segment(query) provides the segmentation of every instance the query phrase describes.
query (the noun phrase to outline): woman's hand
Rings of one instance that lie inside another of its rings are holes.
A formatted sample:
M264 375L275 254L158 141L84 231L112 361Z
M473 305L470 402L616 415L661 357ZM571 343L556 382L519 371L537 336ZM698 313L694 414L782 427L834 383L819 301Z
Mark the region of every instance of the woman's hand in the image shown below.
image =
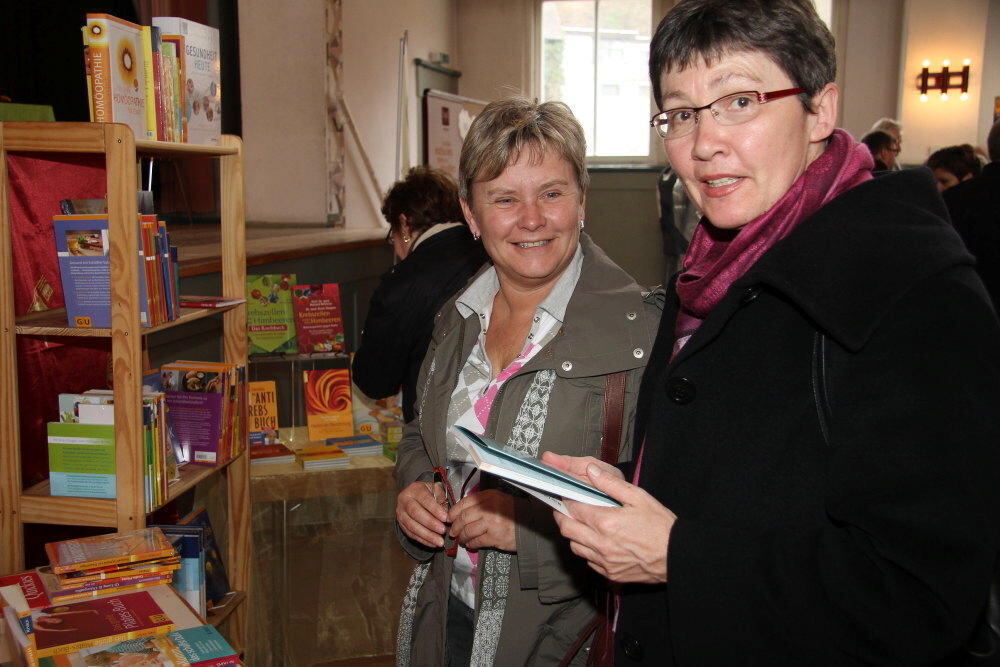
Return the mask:
M580 457L557 454L550 451L546 451L542 453L541 459L544 463L569 474L586 483L591 483L587 473L589 466L593 465L598 467L602 472L606 472L620 479L624 479L622 472L612 465L590 456Z
M471 494L462 499L451 508L448 515L451 525L449 533L461 545L467 549L475 549L490 547L510 552L516 551L516 538L514 520L514 500L511 495L495 489L489 489Z
M439 548L444 546L445 523L448 519L448 512L445 506L445 492L441 483L418 481L410 484L398 494L395 513L396 520L405 535L411 539L430 548Z
M590 567L611 581L622 583L662 583L667 581L667 559L669 536L677 516L640 488L624 481L620 473L613 475L605 468L591 462L585 468L587 474L584 480L623 504L620 508L599 507L566 500L571 517L555 511L555 519L563 536L570 540L572 552L588 561ZM568 472L579 469L581 458L573 462L552 461L549 456L549 464L566 463L557 467Z

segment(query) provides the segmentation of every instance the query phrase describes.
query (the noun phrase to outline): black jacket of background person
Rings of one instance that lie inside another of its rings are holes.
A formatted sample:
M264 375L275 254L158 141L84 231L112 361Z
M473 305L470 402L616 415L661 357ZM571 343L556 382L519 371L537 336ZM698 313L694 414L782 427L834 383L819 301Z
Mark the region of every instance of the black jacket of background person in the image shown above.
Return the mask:
M617 663L693 666L928 665L963 643L986 600L1000 535L1000 328L967 252L946 218L946 210L927 170L908 170L886 174L843 193L778 243L737 281L674 360L668 361L678 304L672 287L640 394L636 446L646 437L639 484L679 516L670 536L666 585L625 587L616 644ZM812 376L817 330L825 335L830 445L823 438Z
M977 260L976 269L983 281L994 303L994 307L1000 310L1000 162L993 162L985 166L980 176L960 183L945 191L943 195L954 225L969 250Z
M371 301L358 349L353 360L352 378L361 390L370 397L381 398L393 395L402 387L404 419L408 422L414 417L415 387L418 373L432 333L435 314L447 300L466 284L488 258L480 243L474 240L465 225L438 232L421 243L405 258L383 275Z

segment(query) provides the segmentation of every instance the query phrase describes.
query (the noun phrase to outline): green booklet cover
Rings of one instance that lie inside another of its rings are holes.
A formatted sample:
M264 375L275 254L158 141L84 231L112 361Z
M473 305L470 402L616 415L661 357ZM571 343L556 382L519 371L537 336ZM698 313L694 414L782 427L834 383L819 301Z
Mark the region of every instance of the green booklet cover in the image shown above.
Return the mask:
M114 425L106 424L91 424L50 422L47 426L51 495L56 496L115 498L116 488L115 465Z
M295 274L261 274L246 276L247 322L247 330L249 345L249 354L297 353L297 343L291 289L297 280Z

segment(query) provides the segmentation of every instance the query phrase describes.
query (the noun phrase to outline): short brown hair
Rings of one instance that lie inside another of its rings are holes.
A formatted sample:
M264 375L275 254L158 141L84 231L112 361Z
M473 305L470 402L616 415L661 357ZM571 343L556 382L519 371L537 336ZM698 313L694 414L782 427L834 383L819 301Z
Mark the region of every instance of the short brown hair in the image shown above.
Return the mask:
M649 73L656 105L662 110L662 94L660 78L664 71L681 71L701 60L712 65L728 52L759 51L766 55L799 87L806 91L798 96L805 109L811 112L811 100L826 84L834 81L836 76L836 60L834 38L817 14L811 0L684 0L668 12L659 25L650 43Z
M458 201L456 184L446 173L426 167L419 166L411 169L405 179L397 182L390 188L383 201L381 212L393 231L400 231L400 215L405 215L411 232L419 233L438 223L451 222L464 222L464 216Z
M585 194L589 183L589 175L586 168L586 142L584 131L568 106L561 102L536 103L522 98L508 98L489 103L472 123L462 148L459 171L459 197L471 202L471 186L476 181L487 181L495 179L513 162L517 160L525 148L531 151L532 158L541 160L543 152L550 150L567 161L573 168L581 194Z

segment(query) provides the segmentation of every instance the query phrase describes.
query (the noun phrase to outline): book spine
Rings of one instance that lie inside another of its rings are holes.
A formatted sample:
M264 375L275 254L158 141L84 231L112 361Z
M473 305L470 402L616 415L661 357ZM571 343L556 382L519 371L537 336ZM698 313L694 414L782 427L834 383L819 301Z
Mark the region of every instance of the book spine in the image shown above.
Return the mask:
M88 33L88 26L84 25L81 29L84 48L83 48L86 83L88 102L89 122L95 122L94 98L93 93L93 81ZM62 213L68 213L64 209Z
M153 103L155 116L156 128L156 140L164 141L161 77L160 33L159 27L151 26L151 44L153 71L154 99Z
M77 642L52 647L45 649L36 649L36 654L38 658L71 653L81 649L108 644L112 644L140 638L164 634L174 631L175 626L172 622L159 626L121 633L99 638L84 640Z
M106 38L97 43L87 37L87 61L91 75L92 113L92 122L114 122L111 100L110 56L108 42ZM99 26L106 36L108 28L107 21L102 19L89 19L87 30L92 26Z
M151 560L155 558L167 558L175 555L174 549L172 549L155 552L142 554L141 558L135 555L119 556L90 560L82 563L78 563L59 565L52 565L52 571L56 574L63 574L83 570L92 570L103 567L110 566L115 566L142 561ZM46 544L46 549L51 561L53 558L53 554Z
M172 577L160 577L150 581L93 590L85 590L69 592L51 592L50 597L53 602L68 602L78 600L89 599L110 594L117 594L134 591L169 582Z
M154 80L151 27L142 25L140 35L141 39L144 76L144 84L146 128L145 139L156 140L155 84Z

